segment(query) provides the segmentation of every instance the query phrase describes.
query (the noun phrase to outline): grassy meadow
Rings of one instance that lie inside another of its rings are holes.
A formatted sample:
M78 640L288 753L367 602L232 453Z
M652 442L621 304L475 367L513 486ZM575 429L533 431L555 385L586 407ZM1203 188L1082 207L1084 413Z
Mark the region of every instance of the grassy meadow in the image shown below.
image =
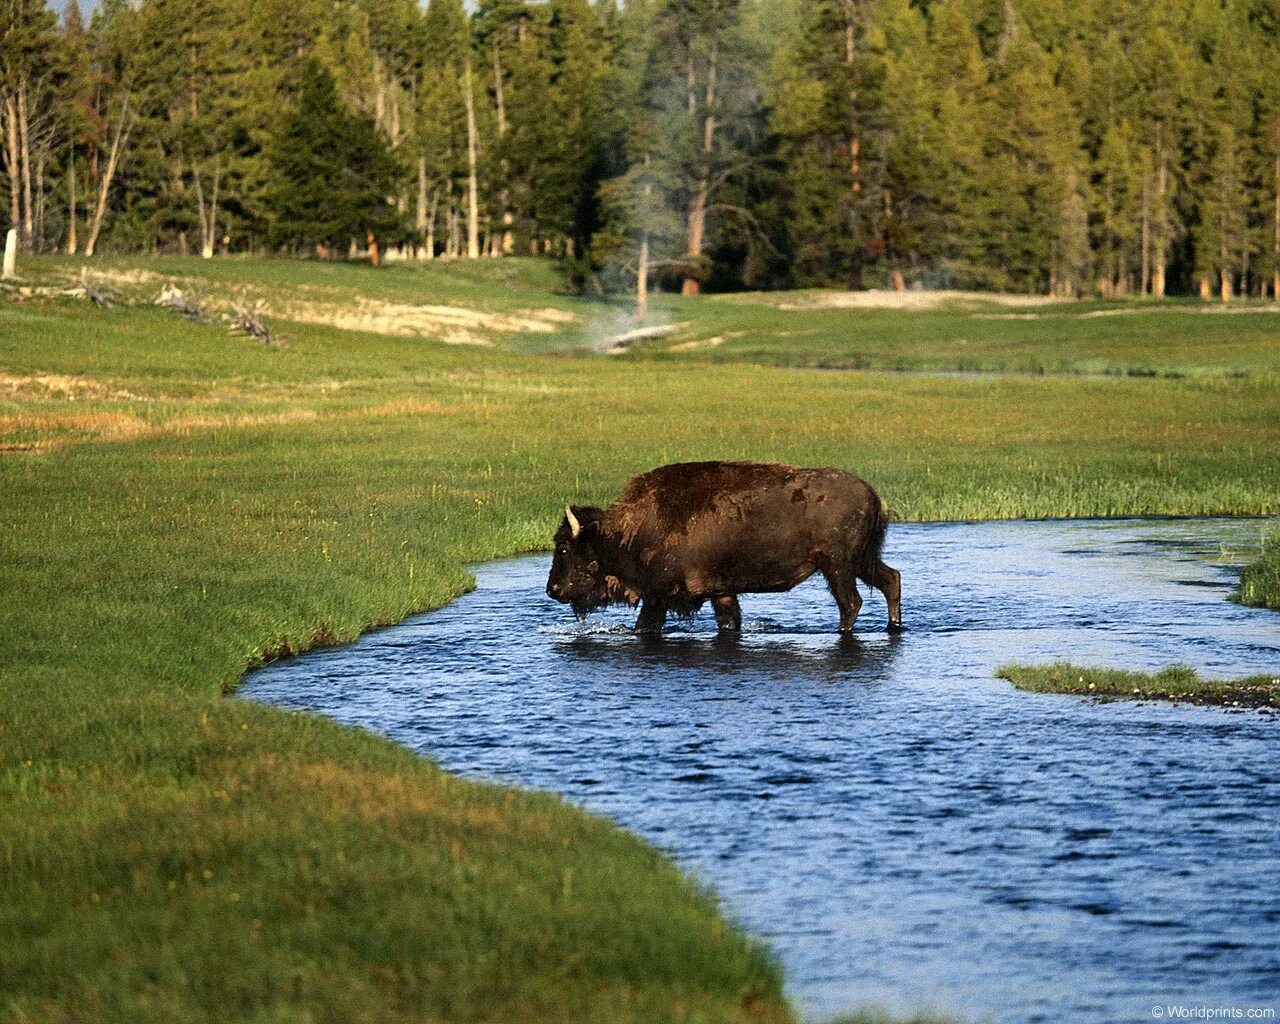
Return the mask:
M670 353L684 333L616 359L575 352L623 320L619 307L558 294L550 267L525 261L387 268L241 261L105 261L124 305L105 311L78 299L0 292L0 930L0 1020L25 1021L778 1021L790 1019L776 963L718 912L714 899L641 841L550 796L457 780L378 736L226 697L249 666L441 605L469 587L468 563L546 548L565 501L607 503L630 474L675 459L739 457L843 466L873 481L900 519L1280 513L1280 413L1274 372L1280 316L1145 312L1113 318L1118 331L1149 320L1165 341L1111 339L1117 367L1159 362L1178 376L839 374L725 344ZM973 321L967 313L812 311L833 351L841 336L916 344L941 360L957 326L1009 349L1053 349L1044 320ZM242 294L312 320L271 319L289 345L279 351L146 304L165 276L214 307ZM662 302L660 312L691 335L762 309L759 338L788 310L710 299ZM37 287L63 288L77 281L80 264L46 259L23 265ZM433 317L468 341L441 345L427 329L393 333ZM365 304L370 331L335 325L343 304ZM1094 359L1082 327L1062 359Z
M936 308L919 308L919 294L855 296L867 306L841 306L847 295L818 292L715 297L687 317L680 306L669 313L682 326L674 336L650 347L646 355L711 362L747 361L763 365L910 371L1184 377L1225 376L1272 378L1280 372L1280 304L1239 301L1230 306L1183 301L1154 304L1145 300L1028 305L1025 301L1007 305L970 295L939 302Z

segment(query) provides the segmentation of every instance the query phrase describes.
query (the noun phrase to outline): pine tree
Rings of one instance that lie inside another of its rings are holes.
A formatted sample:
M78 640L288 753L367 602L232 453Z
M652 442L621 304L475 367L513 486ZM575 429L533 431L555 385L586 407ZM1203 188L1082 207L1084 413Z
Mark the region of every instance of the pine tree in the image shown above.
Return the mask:
M1049 290L1065 273L1057 258L1077 226L1063 220L1080 147L1079 130L1072 108L1053 79L1051 61L1023 25L1015 23L1009 26L986 93L991 119L987 140L982 210L988 220L983 236L987 262L1001 285L1025 291Z
M885 83L886 68L883 34L872 24L872 6L864 0L802 0L799 6L801 27L788 62L792 71L780 89L772 128L781 138L781 156L792 168L787 185L796 283L815 283L843 277L852 288L862 287L865 264L885 254L885 175L888 141Z
M614 58L614 41L594 8L585 0L551 0L548 30L548 46L551 69L548 103L556 131L552 136L554 151L548 178L552 193L548 207L548 219L568 240L568 250L576 257L587 259L579 268L590 265L585 253L602 220L597 195L606 170L607 148L606 89L609 64Z
M394 189L398 172L372 120L344 107L330 72L313 59L302 70L298 105L287 118L269 153L277 179L272 194L274 214L270 235L277 244L314 245L319 255L352 241L373 243L398 227L399 218L387 199ZM371 244L375 264L377 249Z
M469 25L460 0L430 0L425 16L422 79L419 85L416 142L417 147L418 197L416 222L427 258L434 257L437 246L437 228L442 219L446 234L445 255L457 256L461 249L461 214L467 169L468 140L464 80L470 54Z

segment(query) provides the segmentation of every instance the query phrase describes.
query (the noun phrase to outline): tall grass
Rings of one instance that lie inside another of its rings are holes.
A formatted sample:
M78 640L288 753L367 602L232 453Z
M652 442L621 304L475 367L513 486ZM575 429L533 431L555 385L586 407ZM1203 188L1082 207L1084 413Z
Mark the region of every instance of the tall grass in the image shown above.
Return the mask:
M565 501L607 502L631 473L679 458L742 457L844 466L872 480L902 519L1169 513L1275 513L1280 492L1280 415L1271 389L1252 379L935 378L721 365L539 357L287 324L290 348L277 352L150 308L98 311L72 301L0 304L0 935L1 1018L47 1021L784 1020L779 969L659 853L552 797L456 780L377 736L224 698L249 665L440 605L470 585L467 563L545 546ZM217 264L209 273L298 286L292 265Z

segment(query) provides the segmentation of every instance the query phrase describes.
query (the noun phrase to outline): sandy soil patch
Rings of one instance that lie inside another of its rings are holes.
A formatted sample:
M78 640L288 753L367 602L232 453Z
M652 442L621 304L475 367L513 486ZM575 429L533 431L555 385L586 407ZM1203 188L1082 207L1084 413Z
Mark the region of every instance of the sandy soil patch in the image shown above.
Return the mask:
M520 310L512 314L486 312L466 307L441 305L411 305L362 298L350 303L297 302L275 306L273 313L283 319L393 336L432 338L450 344L488 346L493 344L491 333L555 333L565 324L576 320L575 315L566 311L553 309Z

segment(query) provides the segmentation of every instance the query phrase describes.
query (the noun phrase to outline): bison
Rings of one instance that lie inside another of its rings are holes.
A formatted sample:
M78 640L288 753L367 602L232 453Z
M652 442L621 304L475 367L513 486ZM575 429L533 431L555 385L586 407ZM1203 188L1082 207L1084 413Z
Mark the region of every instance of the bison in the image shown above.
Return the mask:
M857 578L882 591L888 603L890 631L901 630L900 574L879 559L888 521L884 506L876 492L863 480L837 469L754 463L713 461L669 465L635 476L609 508L569 506L555 536L555 551L546 590L549 597L572 606L578 617L611 604L642 605L635 630L645 633L659 633L668 613L689 617L711 600L719 629L736 632L742 626L738 594L788 591L818 571L824 575L840 612L840 632L851 632L862 602L856 584Z

